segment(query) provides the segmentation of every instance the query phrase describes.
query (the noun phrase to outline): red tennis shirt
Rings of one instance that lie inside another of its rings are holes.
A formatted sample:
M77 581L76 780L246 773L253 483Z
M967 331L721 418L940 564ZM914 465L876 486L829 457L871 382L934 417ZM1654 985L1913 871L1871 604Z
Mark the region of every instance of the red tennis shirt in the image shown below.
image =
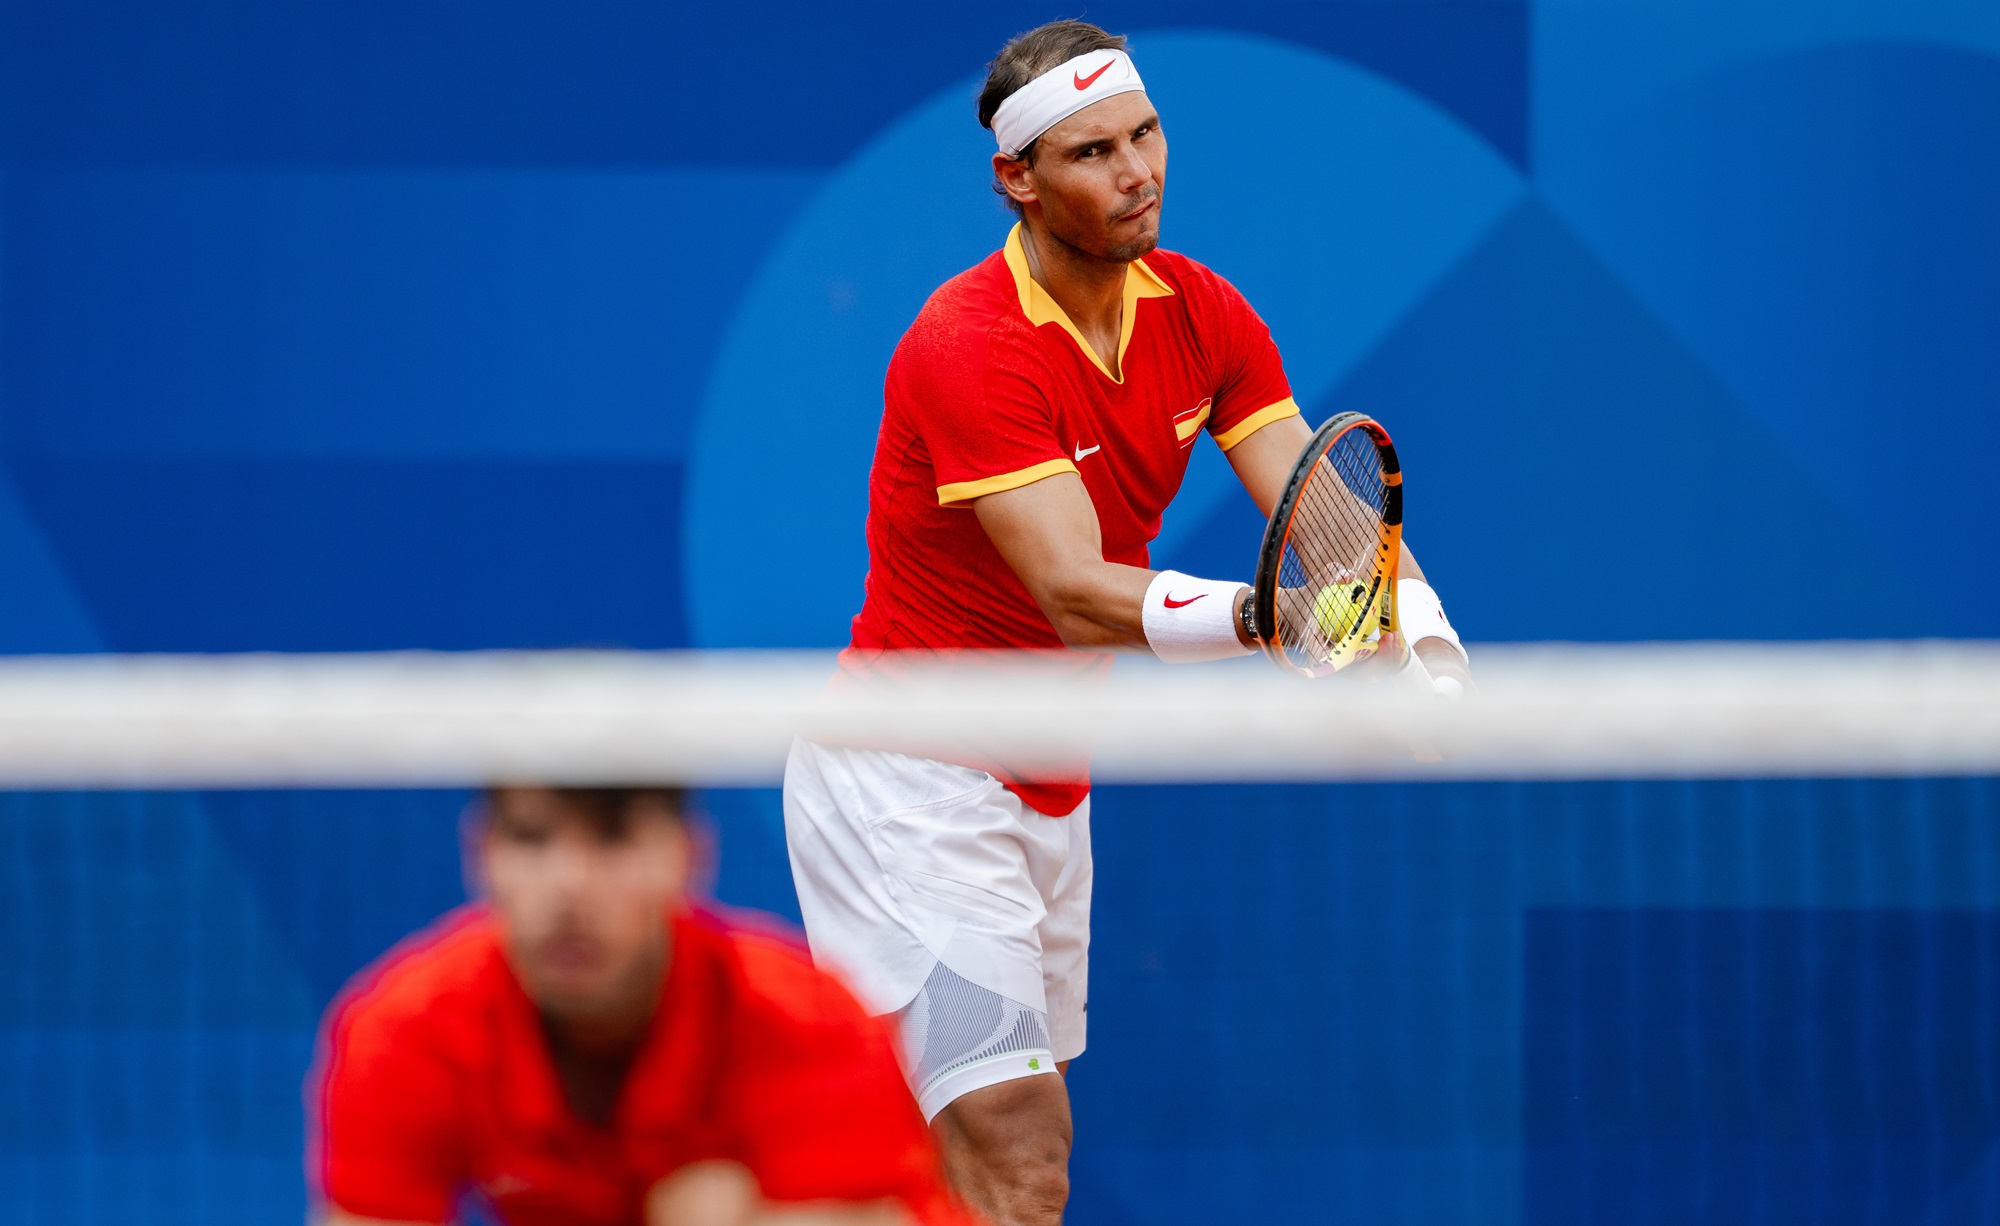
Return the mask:
M899 1199L925 1223L970 1223L945 1191L928 1130L899 1070L891 1038L835 981L774 938L729 931L708 917L674 919L672 955L658 1011L606 1126L577 1117L566 1103L536 1008L504 960L496 925L484 907L467 907L363 973L329 1013L316 1074L315 1181L326 1203L360 1217L417 1222L446 1222L462 1195L481 1197L515 1226L636 1226L652 1182L693 1160L722 1157L746 1164L773 1201Z
M860 674L885 650L1062 649L1063 642L971 512L972 500L1067 472L1080 474L1098 515L1105 560L1145 568L1165 509L1180 488L1195 440L1206 429L1225 452L1267 424L1298 413L1269 329L1230 282L1192 259L1160 249L1129 265L1124 291L1117 377L1104 364L1060 306L1030 277L1018 225L1003 248L934 292L895 350L885 384L885 410L871 473L866 594L843 663ZM1088 779L1022 780L994 773L1039 812L1066 816L1088 793ZM1109 667L1107 654L1081 655L1079 668Z

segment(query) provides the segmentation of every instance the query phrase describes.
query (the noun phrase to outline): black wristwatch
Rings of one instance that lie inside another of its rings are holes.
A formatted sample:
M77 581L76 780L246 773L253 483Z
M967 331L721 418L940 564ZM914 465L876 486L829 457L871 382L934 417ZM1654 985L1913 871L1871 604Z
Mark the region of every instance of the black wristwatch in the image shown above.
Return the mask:
M1244 636L1254 645L1261 644L1262 640L1257 630L1256 595L1253 587L1245 597L1241 605L1239 615L1240 623Z

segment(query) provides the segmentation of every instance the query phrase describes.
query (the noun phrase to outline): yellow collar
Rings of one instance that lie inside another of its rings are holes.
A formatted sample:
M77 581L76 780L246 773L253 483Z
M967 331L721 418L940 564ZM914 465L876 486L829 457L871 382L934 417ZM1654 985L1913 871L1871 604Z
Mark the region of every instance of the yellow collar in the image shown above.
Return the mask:
M1171 296L1175 293L1138 258L1128 265L1123 292L1120 335L1117 353L1119 375L1114 376L1063 309L1030 274L1022 240L1022 228L1018 222L1009 235L1003 253L1014 279L1022 312L1031 324L1038 327L1051 322L1059 324L1074 340L1080 350L1106 377L1116 383L1123 384L1124 358L1134 331L1137 301L1142 298Z

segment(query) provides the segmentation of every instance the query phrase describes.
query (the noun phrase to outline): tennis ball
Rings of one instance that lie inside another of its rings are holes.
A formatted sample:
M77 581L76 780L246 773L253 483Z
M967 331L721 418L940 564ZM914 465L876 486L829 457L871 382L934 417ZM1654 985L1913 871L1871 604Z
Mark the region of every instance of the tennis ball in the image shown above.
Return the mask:
M1342 643L1353 633L1368 610L1367 585L1361 583L1332 584L1322 588L1314 603L1314 618L1321 632L1330 643Z

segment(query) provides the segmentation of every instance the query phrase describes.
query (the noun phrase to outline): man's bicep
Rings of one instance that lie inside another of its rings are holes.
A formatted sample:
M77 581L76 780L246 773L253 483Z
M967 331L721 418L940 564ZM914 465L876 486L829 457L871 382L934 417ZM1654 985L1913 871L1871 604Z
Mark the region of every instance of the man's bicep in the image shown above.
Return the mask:
M998 551L1037 599L1075 568L1102 560L1101 534L1094 506L1080 477L1071 471L976 499L971 506Z

